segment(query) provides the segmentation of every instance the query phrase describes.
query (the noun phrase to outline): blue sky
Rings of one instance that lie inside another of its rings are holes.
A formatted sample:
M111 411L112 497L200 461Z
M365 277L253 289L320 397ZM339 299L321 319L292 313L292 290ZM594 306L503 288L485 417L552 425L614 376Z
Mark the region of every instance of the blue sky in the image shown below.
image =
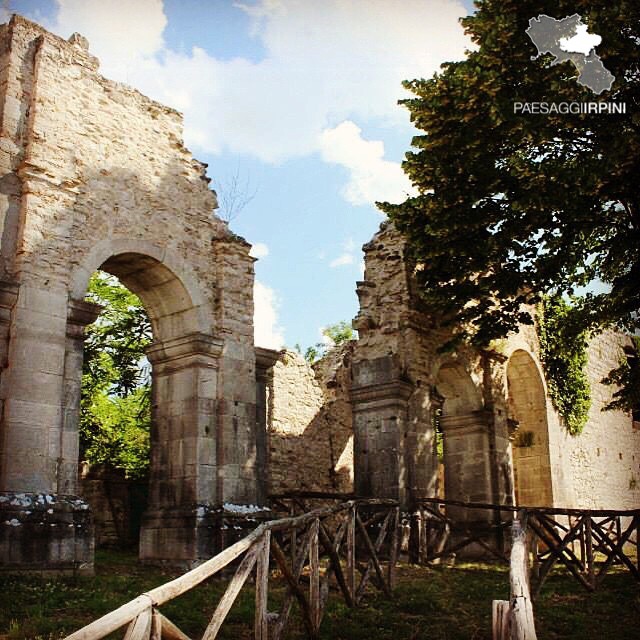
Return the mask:
M130 84L148 95L185 113L185 140L195 157L209 164L208 173L223 205L235 180L239 192L254 196L231 222L231 228L254 245L256 257L256 343L273 348L299 343L303 348L320 340L321 327L342 320L350 321L357 312L356 281L362 278L362 244L369 240L383 219L373 204L377 200L401 201L412 188L399 166L414 134L406 110L395 103L405 95L401 80L432 75L443 61L462 58L468 43L457 20L471 10L471 1L451 0L164 0L11 0L8 11L21 13L66 38L76 31L87 37L105 76Z

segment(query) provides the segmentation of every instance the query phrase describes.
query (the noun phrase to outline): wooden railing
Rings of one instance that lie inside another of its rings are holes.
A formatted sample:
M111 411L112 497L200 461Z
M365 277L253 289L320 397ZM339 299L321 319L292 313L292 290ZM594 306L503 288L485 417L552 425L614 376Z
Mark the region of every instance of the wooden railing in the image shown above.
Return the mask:
M531 575L533 599L537 596L552 568L557 563L564 565L575 579L588 591L596 590L612 566L621 566L628 570L635 579L640 581L640 510L594 510L539 507L520 507L479 503L466 503L450 500L426 499L420 501L413 515L412 555L420 563L433 562L470 547L478 552L484 552L509 563L509 530L517 514L522 522L526 521L532 560ZM450 515L454 510L456 517Z
M195 587L205 580L219 573L233 562L238 563L234 575L220 600L204 633L203 640L211 640L216 637L233 603L255 568L255 600L254 637L259 640L284 638L294 602L298 604L308 637L317 639L330 588L334 585L350 608L359 604L368 586L372 585L389 597L393 588L398 551L399 507L395 501L370 499L349 501L312 510L301 515L273 520L259 526L247 536L196 568L171 581L141 595L69 636L66 640L98 640L126 625L125 640L189 640L187 636L160 612L159 607ZM278 613L269 613L270 567L278 568L288 587Z

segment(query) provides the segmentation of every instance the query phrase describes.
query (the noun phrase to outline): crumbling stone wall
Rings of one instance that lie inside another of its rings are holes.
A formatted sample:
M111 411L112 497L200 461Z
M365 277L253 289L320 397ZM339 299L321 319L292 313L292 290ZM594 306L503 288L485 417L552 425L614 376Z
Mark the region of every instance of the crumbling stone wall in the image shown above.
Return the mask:
M576 507L626 509L637 508L640 504L640 425L633 422L631 415L621 411L603 411L603 407L611 400L613 388L602 384L602 380L613 368L617 367L624 356L623 347L631 342L612 331L606 331L590 341L588 354L589 360L587 371L591 387L592 405L589 414L589 420L580 436L572 437L562 430L559 439L559 445L565 452L567 475L572 478Z
M350 355L352 344L331 351L312 368L297 352L286 350L280 352L272 371L272 377L269 394L268 434L269 464L269 492L274 494L297 490L312 491L351 492L353 488L353 468L351 410L349 399Z
M256 393L253 336L253 261L248 243L233 234L214 214L216 196L208 187L204 168L183 145L181 115L126 86L103 78L84 38L75 35L68 42L15 15L0 31L0 165L3 187L0 191L0 401L2 405L0 465L0 491L76 495L78 451L77 425L81 377L83 328L97 317L100 308L83 300L89 278L98 267L113 274L141 298L152 323L154 342L148 354L153 370L153 414L150 507L143 528L141 551L144 558L191 562L211 554L212 544L204 506L229 502L254 504L257 500L256 463ZM20 545L1 538L0 553L7 557ZM52 567L64 561L51 555Z
M600 383L607 372L618 364L625 337L609 331L595 338L589 346L588 374L591 380L593 404L586 427L580 436L569 436L548 395L535 328L523 326L520 331L486 350L463 348L446 356L439 350L451 335L437 325L416 294L412 273L404 257L404 240L388 221L365 247L365 277L356 287L361 307L353 323L360 335L353 352L351 396L353 410L355 485L357 493L397 498L407 504L422 496L443 495L436 453L436 428L444 432L444 495L466 501L510 502L518 494L519 501L574 507L624 508L639 504L640 430L634 428L630 414L600 411L614 390Z

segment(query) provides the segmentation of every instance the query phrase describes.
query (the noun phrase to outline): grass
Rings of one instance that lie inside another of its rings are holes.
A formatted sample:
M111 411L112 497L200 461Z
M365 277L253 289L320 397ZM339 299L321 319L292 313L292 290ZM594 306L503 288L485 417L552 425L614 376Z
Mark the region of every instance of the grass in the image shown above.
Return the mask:
M321 629L321 638L335 640L491 640L491 600L508 598L508 575L505 567L482 564L461 564L453 567L426 568L400 565L398 583L393 600L387 600L373 592L359 609L349 610L336 594L330 599ZM174 573L137 564L135 557L123 553L101 551L96 556L96 577L0 576L0 640L35 639L56 640L147 590L174 577ZM607 576L600 591L589 595L567 574L559 570L548 578L535 609L538 637L542 640L578 638L617 638L640 639L640 587L628 573L620 571ZM193 638L201 635L226 585L222 580L212 579L162 607L162 612ZM231 611L219 637L231 640L252 639L253 587L247 583ZM285 592L282 584L275 576L271 583L269 609L276 612ZM305 638L300 620L295 617L289 638ZM113 637L123 637L121 631Z

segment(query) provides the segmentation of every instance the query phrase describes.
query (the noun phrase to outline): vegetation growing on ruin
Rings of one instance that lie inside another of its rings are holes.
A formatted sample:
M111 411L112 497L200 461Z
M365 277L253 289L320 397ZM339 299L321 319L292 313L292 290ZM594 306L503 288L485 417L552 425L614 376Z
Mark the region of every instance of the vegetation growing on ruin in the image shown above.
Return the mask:
M143 352L151 340L151 326L140 300L112 276L97 271L91 278L88 290L88 299L105 307L98 319L87 328L85 336L80 420L79 424L81 459L92 465L102 464L123 470L128 477L140 477L146 473L149 465L150 394L149 366Z
M615 369L602 381L606 384L612 384L618 387L613 394L613 400L607 404L606 409L619 409L632 412L634 421L640 421L640 336L631 336L632 345L626 349L619 366Z
M357 339L357 334L350 324L345 321L339 321L322 329L322 334L325 340L307 348L304 353L305 358L311 365L324 356L328 350L341 345L351 340ZM296 349L301 352L300 346L296 344Z
M589 382L586 374L587 356L587 334L582 325L579 314L574 307L559 295L544 296L538 307L536 327L539 339L541 358L545 371L548 391L556 408L562 417L566 427L572 435L578 435L586 424L591 403Z
M634 0L621 0L614 5L605 0L478 0L476 13L461 21L475 46L465 60L445 64L435 77L404 82L413 96L400 102L409 109L412 123L420 130L402 166L419 192L401 204L379 203L408 241L410 259L424 266L416 273L425 302L460 339L483 346L534 320L528 306L539 303L542 295L554 292L572 296L582 287L601 281L607 287L591 287L576 303L576 317L587 330L613 325L632 332L640 328L640 166L640 128L636 108L640 95L640 4ZM544 14L558 18L578 13L591 32L603 36L596 52L616 79L611 90L599 97L575 81L576 69L570 62L553 65L551 55L535 57L536 48L526 33L531 18ZM590 102L598 99L627 104L626 114L563 114L533 115L514 112L514 102Z

